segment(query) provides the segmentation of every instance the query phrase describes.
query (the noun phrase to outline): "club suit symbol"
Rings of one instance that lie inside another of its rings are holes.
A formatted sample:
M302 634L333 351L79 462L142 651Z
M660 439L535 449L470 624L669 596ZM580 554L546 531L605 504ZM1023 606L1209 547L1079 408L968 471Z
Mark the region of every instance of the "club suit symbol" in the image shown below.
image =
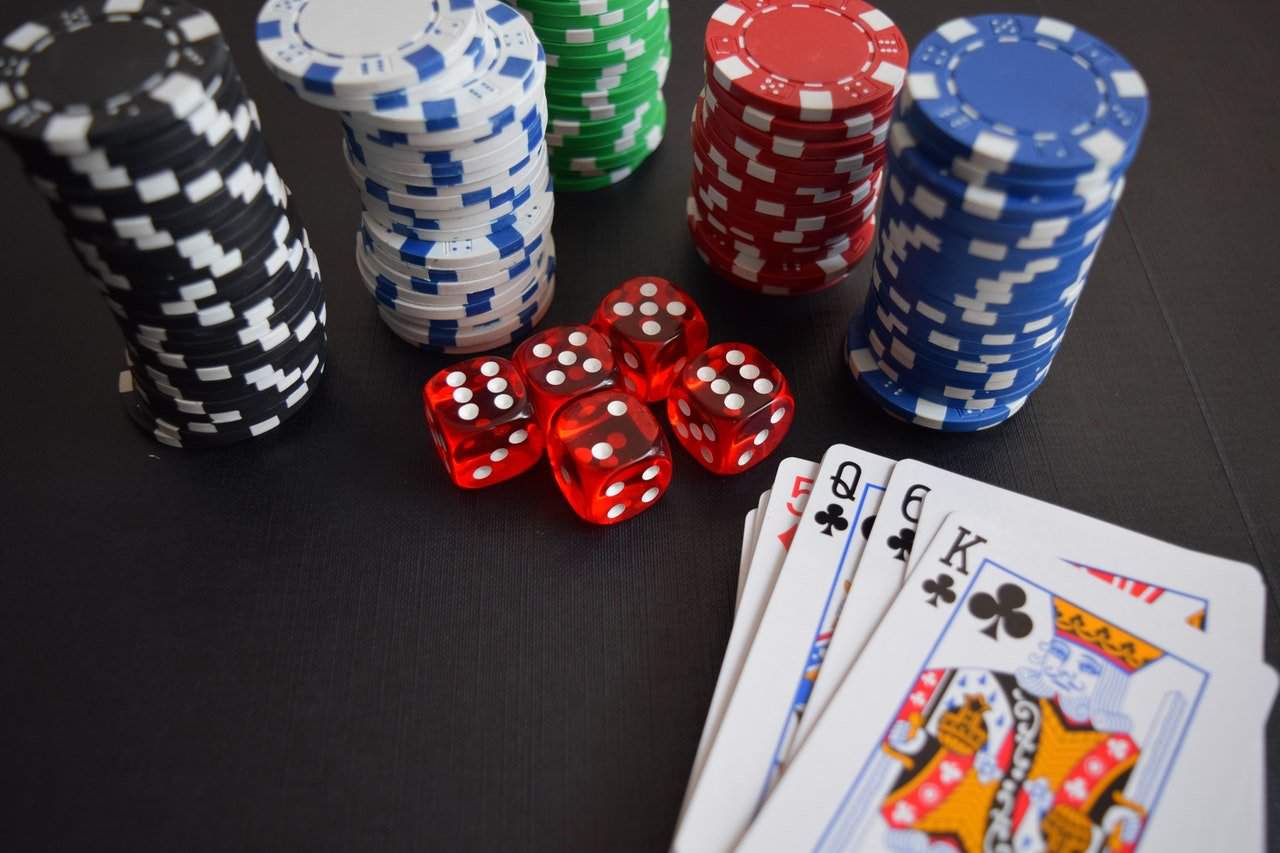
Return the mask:
M833 536L833 530L844 531L848 526L848 521L844 516L844 510L839 504L831 503L825 509L816 513L815 520L818 525L823 528L821 532L828 536Z
M921 586L924 592L931 597L926 603L937 608L939 599L946 604L954 602L956 598L956 593L952 588L954 584L953 578L947 574L943 573L932 579L926 579Z
M979 620L992 620L981 632L994 640L998 640L1001 627L1006 635L1014 639L1020 639L1030 634L1033 627L1032 619L1020 609L1026 604L1027 599L1024 590L1015 584L1005 583L998 588L994 597L986 593L979 593L970 599L968 607L970 613Z
M894 552L895 559L905 562L909 556L914 543L915 529L903 527L897 534L890 535L887 540L888 547Z

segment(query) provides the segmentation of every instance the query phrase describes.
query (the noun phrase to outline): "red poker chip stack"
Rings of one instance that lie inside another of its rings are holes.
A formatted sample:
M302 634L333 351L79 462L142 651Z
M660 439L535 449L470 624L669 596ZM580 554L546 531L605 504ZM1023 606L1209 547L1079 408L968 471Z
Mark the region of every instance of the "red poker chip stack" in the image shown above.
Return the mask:
M698 252L716 273L738 287L767 294L790 295L815 292L843 281L872 245L891 113L904 81L909 51L904 37L887 15L861 0L731 0L720 5L709 22L705 38L707 80L692 117L693 171L686 213Z

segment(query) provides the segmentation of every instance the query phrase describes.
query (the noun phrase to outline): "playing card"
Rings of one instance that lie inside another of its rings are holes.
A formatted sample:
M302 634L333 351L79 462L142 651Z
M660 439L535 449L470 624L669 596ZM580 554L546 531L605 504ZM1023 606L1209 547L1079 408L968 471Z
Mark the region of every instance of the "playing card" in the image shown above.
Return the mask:
M746 516L744 520L742 540L738 573L738 584L735 599L735 612L740 601L743 584L746 576L747 566L754 548L754 538L758 513L757 509L752 509Z
M762 522L772 493L771 489L765 491L760 497L755 511L747 517L752 521L748 541L744 542L743 558L740 563L739 572L737 597L735 603L735 610L740 606L742 594L745 584L751 561L759 535Z
M1164 622L1148 608L1113 593L1081 572L1063 571L1053 551L1042 552L982 520L957 514L948 517L788 772L741 843L740 850L928 850L937 845L963 850L1251 850L1249 821L1234 808L1238 752L1257 748L1256 743L1223 750L1225 732L1258 732L1277 688L1275 674L1263 664L1227 654L1201 633Z
M1063 560L1141 602L1171 622L1201 626L1227 646L1262 650L1266 596L1260 575L1252 566L1199 554L1105 522L913 460L899 461L858 569L845 614L835 631L796 743L803 742L897 592L914 541L930 542L946 515L966 508L981 507L983 513L1058 554ZM1111 575L1096 568L1106 563L1119 568L1123 575Z
M779 464L772 489L765 493L769 497L764 512L758 515L759 526L737 611L698 746L681 810L683 814L697 785L709 750L715 738L768 600L812 487L818 464L797 458L786 458Z
M794 756L820 718L831 697L902 586L911 554L915 531L928 490L918 479L902 471L903 460L896 465L880 505L854 576L846 602L812 691L806 711L800 722L789 759Z
M836 625L849 581L894 462L849 446L837 445L828 450L812 487L812 492L735 687L675 837L674 850L698 852L730 849L745 829L779 775L832 629ZM755 566L751 567L748 582L754 581ZM775 495L783 488L775 483ZM763 535L757 553L764 547Z

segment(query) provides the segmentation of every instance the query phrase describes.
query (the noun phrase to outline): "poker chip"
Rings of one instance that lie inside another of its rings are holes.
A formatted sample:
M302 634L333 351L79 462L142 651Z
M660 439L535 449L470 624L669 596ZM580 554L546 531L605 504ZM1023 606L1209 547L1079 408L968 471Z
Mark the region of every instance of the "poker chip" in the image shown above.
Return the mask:
M302 99L340 113L342 156L364 206L355 244L357 270L381 320L393 333L418 348L445 353L482 352L526 336L547 312L555 293L555 256L550 234L554 211L547 133L550 120L547 55L533 28L520 14L497 0L362 3L271 0L260 11L257 34L260 50L270 70Z
M850 321L845 352L857 385L890 415L937 430L966 431L993 427L1015 414L1046 379L1065 335L1125 183L1124 172L1135 156L1148 111L1145 85L1136 71L1111 48L1085 32L1056 19L1003 15L955 19L925 37L912 60L887 143L886 188L875 242L872 279L863 310Z
M634 173L661 144L665 135L666 105L662 92L671 58L668 0L580 0L576 2L549 2L545 0L512 0L512 4L528 20L546 49L547 155L558 191L590 191L619 183Z
M20 25L0 43L0 132L18 154L31 181L63 225L69 243L103 297L125 340L126 366L119 379L120 396L130 418L164 445L196 448L228 445L270 432L301 410L313 395L326 361L325 302L318 263L266 144L256 107L248 96L214 18L198 8L171 0L102 0Z
M908 52L904 38L887 15L866 3L814 4L797 0L730 0L719 5L707 27L704 42L707 78L691 119L693 165L687 217L696 248L703 259L722 279L742 289L773 295L801 295L840 284L872 247L894 105L905 81Z

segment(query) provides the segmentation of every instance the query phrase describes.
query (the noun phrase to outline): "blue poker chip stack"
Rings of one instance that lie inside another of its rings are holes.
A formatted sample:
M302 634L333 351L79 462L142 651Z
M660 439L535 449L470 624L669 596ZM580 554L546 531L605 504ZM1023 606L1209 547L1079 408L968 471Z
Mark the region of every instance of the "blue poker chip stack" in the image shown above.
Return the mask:
M120 398L128 415L158 442L177 447L204 448L231 444L271 432L304 408L325 369L326 309L317 261L268 150L259 119L213 16L180 0L91 0L18 26L0 41L0 132L19 155L34 186L44 196L120 328L125 342L126 369L118 375Z
M926 37L914 51L889 138L888 181L877 236L871 284L863 311L849 325L846 349L849 367L859 387L892 416L940 431L973 431L997 425L1016 413L1047 376L1123 188L1125 171L1134 159L1148 115L1148 94L1141 76L1120 54L1099 39L1057 19L1018 15L991 15L951 20Z
M554 204L546 150L545 54L530 25L516 11L496 0L308 0L268 0L257 20L257 41L268 66L299 98L342 114L341 156L362 197L363 211L355 245L356 267L384 322L401 338L425 350L461 354L492 349L525 337L544 316L554 297L556 261L551 232Z

